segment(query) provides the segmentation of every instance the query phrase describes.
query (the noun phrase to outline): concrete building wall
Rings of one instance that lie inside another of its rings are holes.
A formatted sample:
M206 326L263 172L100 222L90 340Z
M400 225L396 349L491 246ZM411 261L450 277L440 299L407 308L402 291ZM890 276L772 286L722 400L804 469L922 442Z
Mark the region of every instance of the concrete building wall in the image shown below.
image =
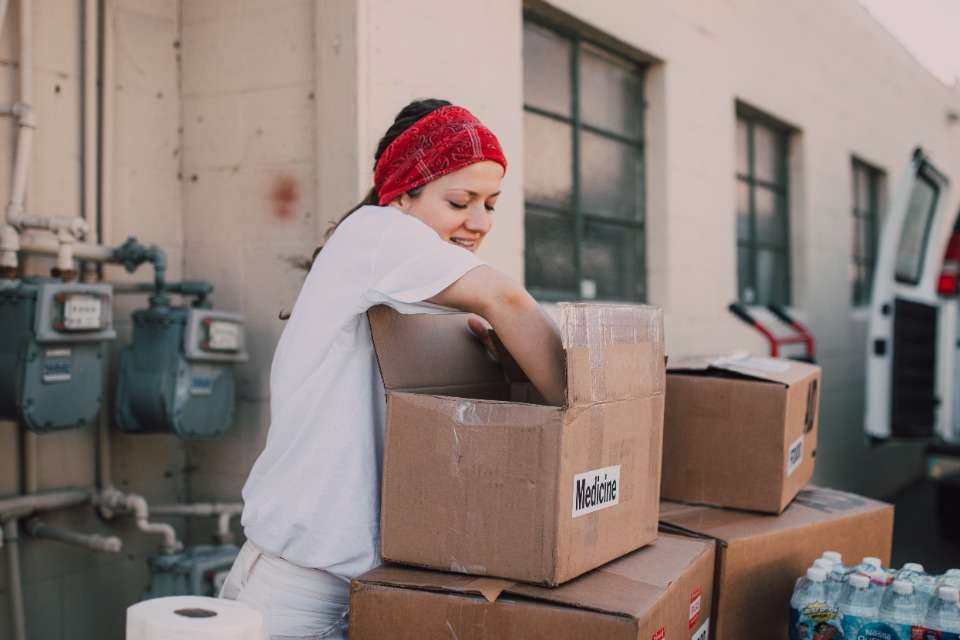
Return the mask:
M176 0L115 0L108 2L109 64L113 76L108 88L112 141L103 161L112 178L104 200L112 204L103 222L106 243L117 244L130 235L161 246L169 255L171 280L181 278L183 261L182 204L179 178L180 114L178 47L180 3ZM123 554L97 554L58 543L21 538L21 558L28 637L55 640L71 638L123 638L125 608L139 597L148 581L146 557L156 551L158 539L138 532L128 517L106 524L87 506L43 515L44 522L81 531L119 535L124 541ZM80 215L83 191L83 3L78 1L36 0L32 6L34 50L34 103L37 119L26 206L29 212L50 215ZM142 494L157 504L185 499L186 457L182 443L167 436L128 436L112 432L112 477L119 489ZM35 437L38 450L38 490L95 484L96 435L93 426ZM11 2L0 36L0 103L17 99L19 2ZM7 496L18 492L17 424L3 421L0 425L0 494ZM5 117L0 120L0 198L6 206L15 142L13 122ZM130 334L130 311L145 304L142 296L118 298L115 317L119 339L111 352L112 359ZM7 601L7 575L5 569L0 577L0 637L10 637L11 621ZM106 279L115 282L150 280L149 266L132 275L115 266L106 268ZM52 262L33 257L25 261L28 274L47 275Z

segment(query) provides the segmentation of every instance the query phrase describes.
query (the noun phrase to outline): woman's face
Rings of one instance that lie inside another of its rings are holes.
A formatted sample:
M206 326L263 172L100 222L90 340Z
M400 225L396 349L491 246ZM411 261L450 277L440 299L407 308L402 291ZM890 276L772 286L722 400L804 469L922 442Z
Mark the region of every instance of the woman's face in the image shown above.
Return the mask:
M445 240L475 253L492 226L494 209L499 193L504 170L500 164L492 161L481 161L445 175L425 185L416 198L404 193L390 204L416 217L432 228Z

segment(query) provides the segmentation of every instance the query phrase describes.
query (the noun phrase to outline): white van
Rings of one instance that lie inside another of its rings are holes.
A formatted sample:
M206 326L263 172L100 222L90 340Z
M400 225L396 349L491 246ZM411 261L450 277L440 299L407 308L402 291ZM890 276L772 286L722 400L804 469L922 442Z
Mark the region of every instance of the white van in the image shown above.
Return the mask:
M867 381L865 431L871 438L883 440L894 438L942 440L947 443L960 445L960 391L957 387L960 372L958 316L957 280L960 263L960 229L949 199L950 182L918 148L894 191L880 237L874 276L867 351Z

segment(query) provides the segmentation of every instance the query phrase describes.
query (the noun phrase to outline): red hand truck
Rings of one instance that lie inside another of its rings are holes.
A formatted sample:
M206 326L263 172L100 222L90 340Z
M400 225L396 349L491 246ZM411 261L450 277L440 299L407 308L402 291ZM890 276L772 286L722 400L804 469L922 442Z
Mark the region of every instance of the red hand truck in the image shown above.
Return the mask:
M802 344L805 348L805 354L798 356L792 356L790 358L815 364L815 340L811 331L804 325L788 314L783 307L776 305L766 305L767 310L782 322L793 330L794 334L786 336L778 336L769 328L757 320L743 304L735 302L728 305L728 310L745 323L749 325L763 335L768 340L770 357L779 357L781 348L787 345Z

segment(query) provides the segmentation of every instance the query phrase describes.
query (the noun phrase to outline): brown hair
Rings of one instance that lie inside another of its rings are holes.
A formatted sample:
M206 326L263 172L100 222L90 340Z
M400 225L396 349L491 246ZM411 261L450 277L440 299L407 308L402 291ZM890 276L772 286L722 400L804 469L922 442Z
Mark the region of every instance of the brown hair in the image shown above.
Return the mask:
M420 99L410 103L397 114L394 121L379 142L374 157L374 170L377 162L388 146L400 135L416 122L433 111L442 107L451 105L450 101L439 99ZM312 267L324 245L343 221L356 211L364 206L378 204L379 198L375 187L371 187L365 197L336 221L325 231L322 244L316 248L310 258L300 257L294 258L290 261L294 266L308 272ZM410 196L417 197L424 187L419 187L408 192ZM281 311L279 317L284 320L290 317L288 312Z

